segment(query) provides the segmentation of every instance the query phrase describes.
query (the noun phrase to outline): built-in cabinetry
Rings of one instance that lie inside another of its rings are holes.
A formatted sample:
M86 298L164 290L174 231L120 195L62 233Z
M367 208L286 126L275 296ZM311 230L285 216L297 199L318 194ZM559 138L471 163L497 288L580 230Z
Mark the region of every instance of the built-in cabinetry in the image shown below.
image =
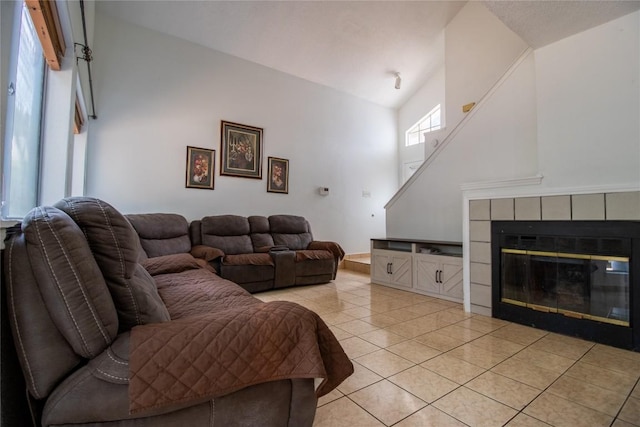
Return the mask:
M463 302L462 245L458 242L450 242L419 240L387 239L371 239L371 279L373 283L395 287L457 302Z
M371 270L372 278L376 278L376 282L410 288L412 287L412 255L397 251L380 249L372 252L371 261Z

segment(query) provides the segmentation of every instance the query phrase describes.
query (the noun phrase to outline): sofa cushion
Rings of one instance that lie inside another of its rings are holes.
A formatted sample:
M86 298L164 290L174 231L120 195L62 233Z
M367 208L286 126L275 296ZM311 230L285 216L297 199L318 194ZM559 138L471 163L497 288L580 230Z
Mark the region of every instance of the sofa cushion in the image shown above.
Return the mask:
M331 252L324 250L300 250L296 252L296 262L300 262L308 260L333 259L334 258Z
M66 211L81 228L110 291L117 310L120 324L120 331L127 331L136 325L159 322L170 320L168 312L157 291L155 283L149 274L138 262L139 255L138 236L127 219L109 204L98 199L85 197L77 197L60 200L55 206Z
M250 226L251 239L253 244L254 252L266 252L271 247L275 246L274 240L270 233L270 227L268 218L263 216L250 216L248 219Z
M24 234L20 232L7 243L4 253L5 268L2 281L7 291L7 306L17 355L24 374L26 386L30 394L37 399L42 399L49 395L53 389L82 359L74 350L57 328L50 316L32 271L28 256ZM4 354L8 354L7 348L3 348L3 363L5 363Z
M179 253L188 253L192 247L189 231L189 224L183 216L177 214L163 213L153 213L149 214L130 214L126 216L134 228L138 235L143 249L148 257L154 257Z
M176 273L165 274L154 276L158 284L159 292L166 303L173 320L185 317L195 316L209 313L213 313L233 307L261 303L258 299L251 296L246 290L229 280L224 279L204 269L194 269Z
M323 250L304 250L296 252L295 275L296 273L296 284L306 284L302 278L308 276L317 276L319 281L321 277L324 277L323 281L328 281L332 279L336 263L336 261L331 252Z
M225 254L222 250L208 246L202 245L193 246L190 253L193 257L209 262L225 256Z
M268 217L271 233L292 234L311 233L308 222L304 217L292 215L273 215Z
M153 276L163 274L179 273L188 270L201 268L205 268L209 265L205 260L196 258L189 254L174 254L151 258L150 258L141 262L141 265Z
M232 255L249 253L253 253L253 247L250 236L250 228L248 218L235 215L220 215L218 216L210 216L202 218L201 225L202 244L208 246L220 249L227 255Z
M117 335L118 327L118 316L112 299L104 279L81 229L67 214L54 207L38 207L29 212L25 217L22 225L27 245L27 251L35 278L50 316L58 329L78 355L87 358L93 358L108 346Z
M191 247L195 246L202 245L201 222L200 220L194 220L189 223L189 234L191 241Z
M270 229L275 245L281 245L293 250L299 250L306 249L313 239L309 225L307 221L304 217L291 215L273 215L269 217Z
M267 253L248 253L246 254L228 255L223 258L223 265L269 265L273 266L274 264L272 257Z
M341 246L338 243L330 241L314 241L310 243L307 249L312 250L323 250L331 252L336 260L339 261L343 259L345 255L345 253Z

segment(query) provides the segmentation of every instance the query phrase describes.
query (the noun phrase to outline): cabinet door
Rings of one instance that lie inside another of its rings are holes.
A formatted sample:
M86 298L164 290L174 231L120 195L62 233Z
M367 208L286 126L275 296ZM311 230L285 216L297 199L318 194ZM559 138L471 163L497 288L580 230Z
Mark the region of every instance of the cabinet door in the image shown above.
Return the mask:
M412 276L411 259L411 255L396 255L391 258L392 265L391 266L391 280L393 284L410 288L412 287Z
M420 256L416 256L416 288L433 293L440 293L440 286L436 279L436 275L439 268L439 262L430 257Z
M387 255L373 252L371 262L371 275L372 281L382 283L389 283L388 265L391 261Z
M462 300L463 298L463 275L462 260L458 258L444 258L441 267L441 293L444 295Z

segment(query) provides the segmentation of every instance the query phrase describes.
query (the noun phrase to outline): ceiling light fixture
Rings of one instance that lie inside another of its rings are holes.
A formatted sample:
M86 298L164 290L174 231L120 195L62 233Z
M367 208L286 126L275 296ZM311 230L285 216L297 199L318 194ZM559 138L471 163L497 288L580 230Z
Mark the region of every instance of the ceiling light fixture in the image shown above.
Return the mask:
M397 72L395 74L396 77L395 82L395 89L399 90L401 87L401 79L400 74L401 73Z

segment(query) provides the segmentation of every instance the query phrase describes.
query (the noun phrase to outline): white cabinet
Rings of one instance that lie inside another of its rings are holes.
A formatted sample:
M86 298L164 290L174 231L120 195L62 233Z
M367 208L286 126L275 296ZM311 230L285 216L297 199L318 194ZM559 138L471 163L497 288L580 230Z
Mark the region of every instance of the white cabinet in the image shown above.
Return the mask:
M458 302L463 302L462 245L457 242L443 242L416 240L386 239L371 239L371 281L375 283L413 291L419 293Z
M412 255L400 252L387 250L377 250L372 253L371 264L371 270L372 280L381 284L387 284L410 288L412 287Z
M439 255L434 255L414 254L414 284L417 289L421 290L430 295L452 300L457 301L462 301L463 297L463 286L462 259L458 257L454 257Z

